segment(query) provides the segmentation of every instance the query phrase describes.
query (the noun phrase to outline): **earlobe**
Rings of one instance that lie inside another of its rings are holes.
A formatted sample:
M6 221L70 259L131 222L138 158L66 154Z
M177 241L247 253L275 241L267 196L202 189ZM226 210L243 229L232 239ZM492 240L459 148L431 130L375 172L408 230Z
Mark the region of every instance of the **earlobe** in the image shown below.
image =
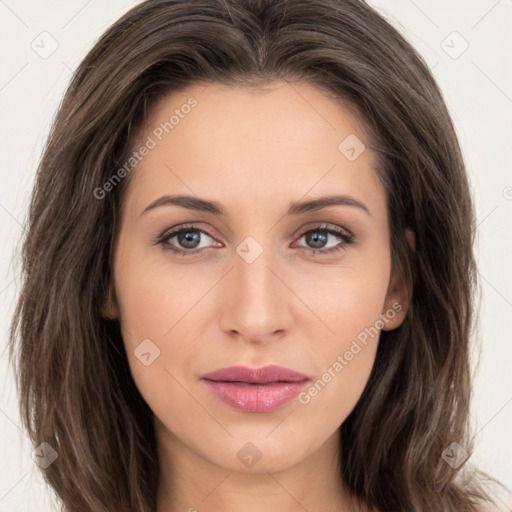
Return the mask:
M395 329L400 326L404 319L407 311L408 304L405 304L405 287L401 276L397 268L395 268L389 286L384 309L382 312L383 330L388 331Z
M412 292L409 288L403 275L399 268L396 265L393 271L393 275L391 276L383 312L382 313L384 325L383 330L390 331L399 327L403 322L406 316L409 306ZM414 233L411 229L406 229L405 234L410 247L414 252L415 248L415 238Z
M408 304L405 304L401 301L395 298L391 298L387 304L385 309L382 314L382 319L383 325L382 330L386 331L390 331L395 329L399 327L403 322L406 316L408 308Z

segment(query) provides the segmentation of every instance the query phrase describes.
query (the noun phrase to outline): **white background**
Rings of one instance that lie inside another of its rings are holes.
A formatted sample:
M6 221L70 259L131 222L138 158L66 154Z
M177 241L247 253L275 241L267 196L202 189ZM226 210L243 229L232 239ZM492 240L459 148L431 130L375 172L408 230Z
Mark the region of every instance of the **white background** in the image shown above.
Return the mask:
M481 344L480 361L475 373L473 415L477 430L474 462L512 488L512 274L510 270L512 205L512 37L512 2L508 0L434 0L372 0L371 4L398 28L423 56L439 83L453 117L464 153L477 209L478 237L477 253L483 293L479 333L475 341ZM0 0L0 150L0 512L50 511L51 507L50 491L44 488L38 468L31 458L32 448L21 429L12 370L8 366L6 347L7 331L19 285L18 266L14 248L21 235L36 168L53 117L73 71L96 40L108 26L138 2L125 0L52 0L43 2L33 1ZM45 49L51 49L51 40L45 31L59 44L53 54L43 59L30 46L43 46L41 38L46 37ZM502 494L502 510L512 510L512 499ZM465 45L469 45L466 51L456 58Z

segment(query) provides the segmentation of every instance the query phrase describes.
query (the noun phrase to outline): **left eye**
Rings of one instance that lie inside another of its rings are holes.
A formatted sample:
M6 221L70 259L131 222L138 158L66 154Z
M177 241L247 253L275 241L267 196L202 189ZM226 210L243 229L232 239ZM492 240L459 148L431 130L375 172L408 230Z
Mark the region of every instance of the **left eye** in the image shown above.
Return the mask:
M354 236L338 228L330 228L326 225L307 230L300 235L297 239L306 238L306 243L313 244L313 247L299 246L313 251L313 253L321 253L326 254L346 249L346 245L354 244ZM181 228L163 236L156 241L170 251L184 255L192 255L210 247L199 247L201 240L201 235L205 235L209 238L213 238L209 233L202 229L192 226L183 226ZM329 235L342 240L342 243L331 247L325 248ZM180 247L177 247L170 241L175 238Z
M343 249L343 246L336 245L326 249L324 245L327 241L330 235L343 241L343 245L353 243L353 237L350 235L337 229L330 229L326 227L317 228L311 229L303 233L298 239L306 237L307 243L312 243L317 247L308 247L312 249L319 249L323 252L327 253Z

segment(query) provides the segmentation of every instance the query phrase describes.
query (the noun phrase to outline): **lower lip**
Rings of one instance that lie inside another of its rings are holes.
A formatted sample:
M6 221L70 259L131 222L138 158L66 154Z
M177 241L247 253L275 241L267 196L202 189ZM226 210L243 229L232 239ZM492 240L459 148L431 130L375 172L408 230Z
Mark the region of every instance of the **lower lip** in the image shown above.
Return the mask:
M284 405L294 399L301 391L309 380L294 382L279 382L267 384L246 384L238 382L215 381L203 379L210 391L218 397L222 402L236 409L246 412L270 412Z

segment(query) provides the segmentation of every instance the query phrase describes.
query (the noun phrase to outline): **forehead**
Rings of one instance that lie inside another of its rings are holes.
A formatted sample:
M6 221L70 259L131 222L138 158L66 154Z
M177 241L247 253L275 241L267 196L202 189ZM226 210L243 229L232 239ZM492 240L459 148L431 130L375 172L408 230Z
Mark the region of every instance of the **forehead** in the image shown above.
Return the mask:
M370 202L380 186L375 170L376 156L369 146L368 135L360 119L339 100L310 84L276 81L262 88L234 87L216 84L197 84L162 98L151 110L138 143L153 140L152 148L136 167L134 179L135 188L144 195L137 202L148 201L162 194L177 191L191 195L212 196L213 192L228 197L245 197L250 201L288 200L283 193L296 200L308 194L347 193L363 195ZM361 154L355 159L348 158L345 152L348 146L353 146Z
M368 140L369 136L363 122L347 102L306 82L289 83L280 79L261 87L237 87L214 83L192 85L180 91L172 93L164 97L152 108L147 126L161 127L166 134L172 131L173 138L177 141L182 130L178 130L178 125L187 125L186 137L195 136L203 138L196 141L206 145L209 140L216 141L220 138L248 137L247 141L254 145L259 141L267 143L288 141L289 145L295 143L323 144L327 147L332 147L342 134L358 134L360 138Z

